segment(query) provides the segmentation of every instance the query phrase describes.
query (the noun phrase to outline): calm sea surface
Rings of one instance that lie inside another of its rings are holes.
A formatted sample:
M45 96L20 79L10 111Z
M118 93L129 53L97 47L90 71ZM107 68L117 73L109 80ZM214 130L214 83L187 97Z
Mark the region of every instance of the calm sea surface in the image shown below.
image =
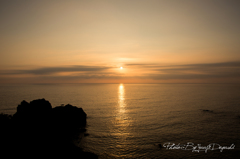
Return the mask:
M67 85L1 85L0 90L0 113L14 114L18 105L23 100L30 101L35 99L44 98L50 102L53 107L63 104L71 104L75 106L82 107L88 116L87 122L88 124L87 131L90 135L79 140L77 144L85 150L93 152L99 155L99 158L220 158L224 159L229 158L240 158L240 85L226 84L127 84L71 84ZM215 148L221 146L230 147L232 144L232 149L220 151L220 149L197 152L198 148L205 147L215 142ZM183 149L167 149L166 147L160 148L157 144L167 145L167 143L174 143ZM193 146L185 146L189 141L196 146L195 152ZM186 148L191 150L185 150Z

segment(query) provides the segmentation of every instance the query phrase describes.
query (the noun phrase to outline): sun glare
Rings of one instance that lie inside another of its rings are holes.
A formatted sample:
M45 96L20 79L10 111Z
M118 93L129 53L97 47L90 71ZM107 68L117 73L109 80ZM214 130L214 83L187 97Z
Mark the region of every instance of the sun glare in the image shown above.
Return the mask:
M123 69L123 67L120 67L120 69Z

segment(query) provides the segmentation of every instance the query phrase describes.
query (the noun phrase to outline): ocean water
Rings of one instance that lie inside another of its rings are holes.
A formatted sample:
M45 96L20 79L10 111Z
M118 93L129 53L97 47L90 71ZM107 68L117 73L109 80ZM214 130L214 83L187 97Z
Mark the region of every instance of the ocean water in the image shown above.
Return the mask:
M53 107L68 103L82 108L87 114L87 132L89 136L84 137L80 140L76 141L77 145L87 151L95 152L101 158L204 158L240 158L240 85L232 84L66 84L62 85L1 85L0 90L0 113L14 114L18 105L23 100L30 101L35 99L44 98L49 101ZM215 144L215 150L210 149L206 150L206 146L213 146ZM170 146L174 144L179 146ZM162 148L158 146L161 144Z

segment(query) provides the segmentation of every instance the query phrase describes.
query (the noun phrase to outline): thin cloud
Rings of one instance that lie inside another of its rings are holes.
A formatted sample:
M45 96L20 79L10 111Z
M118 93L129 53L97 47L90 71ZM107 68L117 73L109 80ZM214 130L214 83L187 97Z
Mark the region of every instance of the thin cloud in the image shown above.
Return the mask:
M179 79L195 79L226 78L239 78L240 76L240 62L225 62L223 63L213 63L195 64L175 65L167 65L147 64L126 64L126 66L131 67L137 67L154 72L154 73L145 74L145 77L142 78L147 78L157 80Z
M219 63L201 64L197 64L181 65L169 66L169 68L161 68L155 69L158 73L154 75L152 73L151 77L154 79L199 79L218 78L239 78L240 76L240 62L228 62L226 63Z
M34 69L24 70L20 70L2 71L1 75L2 74L24 74L41 75L49 75L58 73L67 72L100 72L105 71L111 68L112 67L95 66L89 66L77 65L73 65L75 66L58 67L46 67Z

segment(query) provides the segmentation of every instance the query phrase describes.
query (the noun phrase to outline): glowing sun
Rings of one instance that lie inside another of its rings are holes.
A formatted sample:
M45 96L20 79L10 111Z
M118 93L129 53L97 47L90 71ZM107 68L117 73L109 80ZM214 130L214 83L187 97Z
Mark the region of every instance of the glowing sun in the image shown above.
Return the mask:
M120 67L120 69L123 69L123 67Z

